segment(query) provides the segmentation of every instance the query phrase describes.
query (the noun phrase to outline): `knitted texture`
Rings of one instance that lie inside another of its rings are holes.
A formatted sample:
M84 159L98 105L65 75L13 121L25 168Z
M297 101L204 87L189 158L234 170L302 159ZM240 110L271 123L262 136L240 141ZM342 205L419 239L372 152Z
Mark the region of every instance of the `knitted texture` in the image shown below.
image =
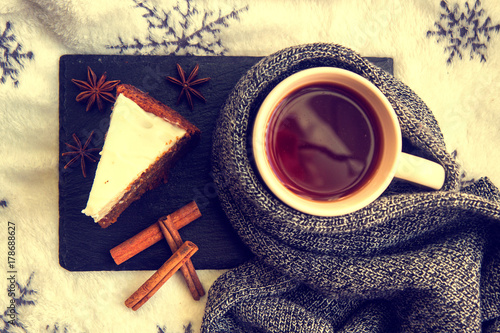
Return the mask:
M307 44L282 50L261 60L237 84L221 110L214 135L213 162L214 176L222 206L239 236L256 256L251 261L222 275L210 290L202 328L202 332L463 332L495 331L499 327L500 307L500 247L499 242L500 194L486 178L461 188L459 167L447 152L438 124L427 106L412 90L389 74L368 62L351 50L335 44ZM446 170L445 186L439 191L429 191L397 181L393 182L383 195L370 205L351 214L338 217L316 217L299 212L283 204L264 186L253 165L249 135L258 107L269 91L284 78L298 71L317 66L340 67L354 72L368 79L382 91L391 103L399 119L405 144L403 149L440 163Z

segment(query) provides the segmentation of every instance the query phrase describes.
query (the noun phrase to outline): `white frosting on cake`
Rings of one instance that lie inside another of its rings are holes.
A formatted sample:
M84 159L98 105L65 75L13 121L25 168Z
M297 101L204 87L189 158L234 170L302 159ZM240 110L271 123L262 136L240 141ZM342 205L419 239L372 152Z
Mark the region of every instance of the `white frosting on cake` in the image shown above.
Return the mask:
M162 118L143 110L132 100L120 94L117 98L114 106L109 127L92 187L86 207L82 212L87 215L93 217L96 222L103 218L122 198L132 183L154 162L164 153L168 151L179 139L185 135L186 131Z

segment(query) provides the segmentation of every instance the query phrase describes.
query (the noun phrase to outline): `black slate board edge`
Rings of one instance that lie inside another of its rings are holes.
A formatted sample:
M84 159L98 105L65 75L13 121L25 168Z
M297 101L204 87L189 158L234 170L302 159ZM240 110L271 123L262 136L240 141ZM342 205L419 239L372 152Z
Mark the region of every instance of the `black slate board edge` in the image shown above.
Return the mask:
M63 55L60 59L59 119L60 123L59 203L60 213L59 236L59 251L60 265L68 271L149 270L156 270L171 254L166 245L160 242L118 266L113 261L109 253L110 249L155 222L159 217L171 213L194 199L198 203L203 216L179 231L183 239L193 241L201 249L191 258L197 269L225 269L234 267L249 259L252 255L239 239L222 210L214 192L213 183L210 177L211 167L211 136L219 111L235 84L261 57L164 56L91 55ZM60 156L66 149L64 142L71 143L71 136L75 131L83 141L93 128L97 132L91 144L102 146L112 106L108 103L101 114L96 107L85 113L85 103L77 103L74 99L80 90L71 82L71 78L86 80L87 65L93 69L98 78L106 71L108 80L120 79L124 83L130 83L173 108L203 130L201 144L178 163L172 171L168 183L148 192L124 212L116 224L103 229L81 213L91 187L96 164L87 163L87 179L82 178L78 162L70 168L63 169L68 160ZM165 75L177 76L175 66L178 62L188 74L196 63L200 64L199 78L208 76L212 78L208 83L199 87L207 99L206 105L195 100L194 111L190 111L185 102L175 106L179 90L165 82ZM368 57L366 59L392 74L394 61L390 58ZM197 176L193 169L203 174Z

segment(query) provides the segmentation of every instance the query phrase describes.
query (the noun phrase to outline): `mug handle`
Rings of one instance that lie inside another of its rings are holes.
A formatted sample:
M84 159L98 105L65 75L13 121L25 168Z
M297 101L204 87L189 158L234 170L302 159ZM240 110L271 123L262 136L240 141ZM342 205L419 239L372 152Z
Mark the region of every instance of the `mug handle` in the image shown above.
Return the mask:
M427 187L436 190L442 189L445 179L445 169L439 164L426 159L405 153L401 153L396 171L395 177L409 182Z

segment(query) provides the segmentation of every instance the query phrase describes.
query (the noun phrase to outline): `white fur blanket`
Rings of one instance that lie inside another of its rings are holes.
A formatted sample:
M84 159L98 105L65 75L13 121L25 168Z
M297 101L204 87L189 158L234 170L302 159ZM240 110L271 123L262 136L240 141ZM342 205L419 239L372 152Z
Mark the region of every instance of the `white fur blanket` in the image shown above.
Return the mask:
M464 170L464 178L473 179L487 175L496 185L500 184L500 98L500 3L494 0L417 0L401 2L396 0L332 1L310 0L303 1L269 0L216 1L172 0L113 0L101 1L79 0L2 0L0 4L0 200L0 282L0 332L199 332L206 298L196 303L183 286L182 276L176 274L140 311L134 312L124 306L124 300L151 275L152 271L98 272L70 272L60 267L58 255L58 165L59 161L58 74L60 56L65 54L224 55L264 56L288 46L313 42L330 42L345 45L363 55L394 58L394 74L414 90L428 105L439 122L449 151L455 153ZM207 290L221 271L199 271L200 279Z

